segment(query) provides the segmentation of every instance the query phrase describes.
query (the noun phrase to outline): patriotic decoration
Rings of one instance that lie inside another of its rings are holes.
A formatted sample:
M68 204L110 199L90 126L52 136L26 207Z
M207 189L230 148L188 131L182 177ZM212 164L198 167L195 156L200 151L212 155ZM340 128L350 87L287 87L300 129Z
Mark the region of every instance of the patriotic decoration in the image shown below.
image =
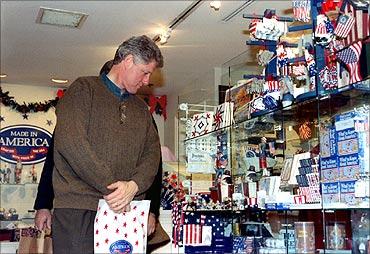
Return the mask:
M311 4L311 0L293 0L292 3L293 10L293 14L296 20L304 22L309 22L310 20Z
M352 16L344 14L338 18L338 22L334 32L338 37L345 38L347 37L352 28L355 23L355 20Z
M294 198L294 203L297 204L305 204L306 202L306 196L304 195L295 195Z
M350 46L350 47L344 49L338 53L337 54L337 58L345 64L348 69L350 73L350 79L349 83L351 84L356 83L362 80L360 72L359 61L362 48L362 41L358 41Z
M265 84L265 89L264 87L265 92L270 93L280 91L281 82L280 81L272 80L271 81L267 81Z
M350 45L354 42L365 38L370 35L370 29L369 4L365 1L342 0L344 1L341 7L341 13L352 16L355 21L355 23L350 30L348 36L344 39L344 43L346 46ZM341 17L339 15L339 20Z
M185 249L185 253L230 253L232 252L232 223L231 219L227 218L227 215L208 215L191 212L186 212L184 222L184 231L183 238ZM186 235L185 232L186 228L194 229L191 235L189 230ZM197 240L202 242L198 243L186 244L186 242L194 242L196 238ZM194 226L199 226L199 228L195 233L196 227ZM197 237L199 232L203 237ZM194 240L195 234L197 236Z
M232 102L226 102L217 106L215 112L213 116L212 130L217 130L225 127L230 126L233 121L233 107L234 103Z
M253 19L250 24L249 26L249 30L251 37L254 37L255 39L256 28L258 23L261 22L259 19Z
M329 45L329 43L333 40L334 36L334 28L329 19L326 15L322 14L321 14L317 16L317 25L314 34L315 39L316 43L325 46Z
M287 51L281 43L279 46L278 44L276 51L277 61L277 65L279 69L279 75L282 76L289 76L291 73L291 67L288 63L288 55Z
M94 253L146 253L147 237L147 226L150 203L150 200L134 201L130 202L131 210L132 211L119 214L112 211L104 199L100 199L99 202L94 225Z
M172 240L175 247L178 246L182 246L182 226L184 223L184 217L183 208L186 203L186 202L175 202L173 203L172 212Z
M254 35L257 39L268 40L276 41L287 31L287 27L285 23L284 22L280 22L275 18L266 18L264 17L262 22L258 22L256 26L256 30Z
M171 210L173 205L174 200L183 200L185 196L185 192L183 184L178 178L176 173L172 172L164 172L162 180L161 201L161 207L165 210Z
M191 135L192 137L196 137L201 135L206 134L212 130L213 112L204 112L206 113L195 114L192 119L192 128Z
M194 221L195 215L194 217L194 213L188 214L190 213L187 213L185 219L185 223L183 227L183 242L185 246L189 245L193 246L204 245L210 246L211 245L212 233L212 227L206 226L204 226L206 216L204 214L200 215L200 219L198 218Z
M327 90L334 89L338 87L338 75L337 68L335 65L330 67L325 66L325 68L320 71L319 75L320 81L323 86L324 89Z
M316 65L313 55L312 55L307 51L309 50L305 50L304 52L305 58L305 60L307 64L308 73L310 77L314 77L317 72L316 69Z

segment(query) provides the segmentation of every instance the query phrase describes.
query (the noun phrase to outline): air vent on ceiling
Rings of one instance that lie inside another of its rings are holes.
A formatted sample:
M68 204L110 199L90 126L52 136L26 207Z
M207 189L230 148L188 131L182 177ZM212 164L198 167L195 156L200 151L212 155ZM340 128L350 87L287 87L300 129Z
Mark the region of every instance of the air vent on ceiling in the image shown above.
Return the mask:
M248 0L246 1L240 6L236 9L223 18L222 21L226 23L227 22L229 21L236 16L242 11L253 3L256 0Z
M81 28L82 25L86 19L88 15L84 13L70 11L57 9L48 8L44 7L40 7L36 21L36 23L67 27L74 28Z

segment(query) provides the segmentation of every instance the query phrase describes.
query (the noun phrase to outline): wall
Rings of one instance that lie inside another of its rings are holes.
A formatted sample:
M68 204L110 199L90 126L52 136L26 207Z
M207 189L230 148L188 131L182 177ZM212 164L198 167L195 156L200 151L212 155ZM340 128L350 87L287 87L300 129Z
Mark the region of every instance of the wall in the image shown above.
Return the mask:
M22 217L28 210L33 208L33 204L37 191L37 184L17 184L19 185L11 184L0 184L0 206L7 209L11 208L15 208L20 216ZM55 111L52 107L48 112L29 113L28 120L23 119L22 114L5 106L0 103L0 109L1 115L5 120L0 122L2 128L12 125L24 124L37 126L45 129L52 133L56 123ZM54 99L56 96L57 88L38 86L27 86L12 84L1 84L3 92L9 91L9 96L13 96L15 101L16 101L20 104L24 102L28 103L35 102L43 102L47 100ZM34 165L36 170L39 179L43 167L43 162ZM0 160L0 166L2 170L7 167L8 163ZM24 165L22 170L27 171L31 170L32 165ZM49 126L48 121L52 121Z

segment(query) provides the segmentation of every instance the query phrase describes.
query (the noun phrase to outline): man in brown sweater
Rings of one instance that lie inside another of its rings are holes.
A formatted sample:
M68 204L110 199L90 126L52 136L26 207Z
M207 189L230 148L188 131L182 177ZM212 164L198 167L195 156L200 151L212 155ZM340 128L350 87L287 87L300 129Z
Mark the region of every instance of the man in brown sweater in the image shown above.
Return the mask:
M94 230L94 220L99 199L104 198L112 210L118 213L128 211L130 202L134 199L143 199L145 191L150 187L156 174L160 156L160 150L159 139L152 122L150 114L145 103L134 95L140 87L149 83L150 76L156 68L163 66L163 57L157 45L147 36L137 36L127 40L120 45L116 52L110 72L99 77L81 77L74 81L58 104L56 112L57 118L57 123L55 131L53 185L55 194L53 224L53 253L93 253Z

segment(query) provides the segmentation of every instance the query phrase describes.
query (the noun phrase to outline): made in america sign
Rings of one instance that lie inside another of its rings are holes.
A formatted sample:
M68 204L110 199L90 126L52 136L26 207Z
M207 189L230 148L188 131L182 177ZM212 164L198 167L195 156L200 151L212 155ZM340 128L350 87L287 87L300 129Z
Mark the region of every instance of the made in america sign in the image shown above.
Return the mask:
M23 164L27 165L31 164L35 164L44 161L49 147L49 143L51 139L51 133L44 129L36 126L28 125L15 125L13 126L8 126L0 130L0 159L7 162L12 163L17 163L18 160L21 160Z

